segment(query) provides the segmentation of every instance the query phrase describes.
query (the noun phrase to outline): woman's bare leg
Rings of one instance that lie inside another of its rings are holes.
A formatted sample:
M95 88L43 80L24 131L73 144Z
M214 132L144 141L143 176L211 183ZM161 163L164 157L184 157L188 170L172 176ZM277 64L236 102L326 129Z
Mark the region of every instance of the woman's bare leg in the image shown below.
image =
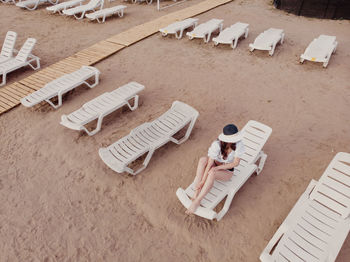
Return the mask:
M191 198L192 200L196 198L198 195L200 191L200 189L197 189L200 182L202 178L206 167L208 163L208 157L201 157L198 162L196 174L194 181L194 187L196 188L195 191L195 195Z
M186 212L187 214L194 213L200 204L201 201L206 195L209 192L213 185L215 180L227 181L232 177L233 173L229 171L225 170L213 171L215 170L211 169L208 174L208 176L204 185L198 196L192 201L192 203Z

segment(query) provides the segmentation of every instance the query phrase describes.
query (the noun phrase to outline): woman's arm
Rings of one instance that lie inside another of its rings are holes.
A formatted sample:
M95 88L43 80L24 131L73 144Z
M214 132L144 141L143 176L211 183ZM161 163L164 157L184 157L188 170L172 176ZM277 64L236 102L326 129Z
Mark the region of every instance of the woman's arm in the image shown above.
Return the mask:
M240 162L240 158L239 157L235 157L233 162L225 164L215 167L216 170L226 170L234 168L238 166Z

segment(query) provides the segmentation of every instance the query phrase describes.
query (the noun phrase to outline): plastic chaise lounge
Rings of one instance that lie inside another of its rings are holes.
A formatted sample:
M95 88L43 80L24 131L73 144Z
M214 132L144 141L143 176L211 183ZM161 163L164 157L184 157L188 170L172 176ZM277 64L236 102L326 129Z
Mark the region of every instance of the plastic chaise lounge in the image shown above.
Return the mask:
M111 92L107 92L86 103L79 109L68 115L62 115L60 124L68 128L79 131L84 130L90 137L100 131L102 123L104 117L110 114L120 108L126 105L133 111L138 107L138 93L144 89L144 86L136 82L131 82ZM97 124L95 130L89 131L85 126L85 125L95 120L97 119ZM134 98L134 104L133 106L128 102Z
M215 45L222 44L230 44L233 49L236 48L239 39L243 36L246 38L248 37L249 28L249 24L238 22L233 25L232 26L225 29L220 33L218 37L212 39Z
M63 14L70 16L74 16L75 18L79 20L83 18L88 11L96 11L96 9L101 9L103 8L104 0L91 0L89 3L72 8L64 10L63 9Z
M334 262L350 230L350 154L346 153L338 153L332 161L319 181L312 180L307 189L301 196L260 256L262 262L282 261L305 262Z
M336 52L336 49L338 44L335 36L321 35L319 37L314 39L305 50L304 54L302 54L300 58L300 62L303 63L305 59L306 60L323 63L323 67L325 67L326 68L328 64L332 54Z
M219 19L212 19L195 27L193 31L189 32L186 33L186 34L189 38L191 40L195 38L203 38L204 42L207 43L210 41L211 35L213 32L219 30L219 32L221 32L223 27L223 20Z
M276 46L279 42L283 44L284 39L285 35L283 30L281 29L270 28L259 35L252 44L249 44L250 50L251 52L255 50L256 49L261 50L265 50L269 51L269 55L272 56L274 53Z
M146 168L155 150L171 141L177 144L181 144L188 139L199 114L194 108L182 102L175 101L170 109L154 121L145 123L131 131L130 134L122 138L106 148L99 148L99 155L106 165L116 172L120 173L125 172L133 175L137 174ZM147 155L143 162L142 166L135 170L130 167L130 164L141 157L146 154ZM183 138L179 139L174 138L173 136L188 125L186 133Z
M162 36L166 36L169 34L174 34L177 39L181 39L185 30L192 27L193 29L197 26L198 20L197 18L189 18L182 21L179 21L171 24L164 28L158 30L161 32Z
M47 10L53 13L59 12L58 13L62 15L63 15L63 11L70 8L80 5L81 5L84 0L72 0L68 1L58 4L48 7L45 9Z
M0 64L9 60L12 58L13 58L13 56L15 49L14 49L17 37L17 33L12 31L8 31L5 38L1 51L0 56Z
M104 23L106 18L106 17L111 16L116 14L120 17L123 17L124 13L124 9L127 7L124 5L117 5L119 6L115 6L108 8L102 9L92 13L86 14L85 17L91 20L97 20L99 24L100 23Z
M245 153L241 159L239 166L235 168L232 178L228 182L216 180L211 190L203 199L200 205L195 212L195 214L204 218L212 220L215 219L218 221L226 214L236 193L244 184L255 171L259 175L264 166L267 156L262 150L272 131L270 127L256 121L250 120L241 131L243 136L243 143L245 146ZM186 190L178 187L176 194L178 198L185 208L188 208L192 203L191 198L195 194L194 185L194 181ZM218 213L213 210L227 195L223 209Z
M38 6L40 4L46 3L50 3L54 5L58 3L59 0L54 1L48 0L24 0L26 1L21 1L16 4L17 7L25 8L29 10L35 10Z
M32 51L36 43L36 39L32 38L28 38L17 54L16 57L10 59L0 64L0 76L2 76L2 81L0 85L1 86L5 85L6 83L7 74L25 66L29 65L33 70L36 70L40 68L40 59L37 57L31 54ZM32 65L35 61L36 66Z
M99 82L99 78L100 72L97 68L89 66L82 66L79 70L62 76L48 83L42 88L21 99L21 104L27 107L31 107L44 101L48 103L54 108L56 109L62 105L62 96L66 93L83 84L85 84L91 88L95 87ZM58 101L56 105L50 100L55 97L58 97ZM94 83L90 85L87 81L92 78L94 78Z

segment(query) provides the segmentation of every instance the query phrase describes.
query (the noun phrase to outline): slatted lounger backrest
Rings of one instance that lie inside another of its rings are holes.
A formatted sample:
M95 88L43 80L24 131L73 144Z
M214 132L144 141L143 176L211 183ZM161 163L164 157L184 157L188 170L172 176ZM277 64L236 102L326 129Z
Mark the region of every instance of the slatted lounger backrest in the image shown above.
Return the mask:
M26 62L32 51L36 43L36 39L32 38L28 38L18 53L15 59L21 62Z
M263 124L253 120L250 120L244 127L241 132L242 132L243 139L243 143L245 147L245 152L241 159L242 160L248 164L251 164L255 162L257 158L259 153L262 149L271 134L272 130L271 128Z
M8 57L8 58L12 57L14 48L16 41L17 37L17 33L12 31L8 31L5 38L0 55L3 57Z
M92 0L86 5L91 8L96 8L98 6L103 5L104 1L105 0Z
M340 214L343 218L347 218L350 214L350 154L341 152L336 155L336 156L329 165L311 194L310 197L312 199L336 213Z

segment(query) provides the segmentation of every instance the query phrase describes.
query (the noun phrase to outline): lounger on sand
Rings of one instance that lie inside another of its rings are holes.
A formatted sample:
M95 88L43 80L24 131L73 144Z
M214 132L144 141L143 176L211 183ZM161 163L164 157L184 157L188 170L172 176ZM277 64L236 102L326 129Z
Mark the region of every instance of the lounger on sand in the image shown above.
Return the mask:
M24 0L26 1L21 1L16 4L17 7L25 8L29 10L33 10L37 8L39 4L46 3L50 3L54 5L58 3L59 0L54 1L48 0Z
M17 37L17 33L12 31L8 31L5 38L1 51L0 56L0 64L9 60L13 57L14 51L16 49L14 49Z
M52 81L47 84L42 88L21 99L21 104L27 107L31 107L44 101L48 103L56 109L62 105L62 96L66 93L83 84L85 84L91 88L95 87L99 82L100 71L94 67L88 66L83 66L78 70L69 74L67 74ZM58 97L58 102L56 106L50 99L55 98L53 97ZM94 83L90 85L87 81L92 78L94 78Z
M335 36L321 35L320 36L312 41L301 56L300 58L300 62L303 63L305 59L306 60L317 62L321 62L323 63L323 67L327 67L329 61L333 52L334 54L335 52L338 44Z
M103 8L104 0L91 0L90 2L84 5L82 5L69 9L64 10L63 13L64 14L70 16L74 15L73 16L78 20L84 18L86 12L91 11L96 11L97 8L101 9Z
M84 130L87 134L91 136L95 134L100 131L103 119L106 116L127 104L131 110L135 110L138 106L138 93L144 89L144 86L135 82L131 82L111 92L107 92L86 103L79 109L68 115L62 115L60 124L68 128L79 131ZM94 130L90 131L84 126L97 118L97 127ZM134 104L133 106L128 102L134 98Z
M183 35L184 30L193 27L193 30L197 25L198 19L196 18L189 18L182 21L179 21L171 24L164 28L158 30L161 32L162 36L166 36L169 34L175 34L175 36L177 39L181 39Z
M334 262L350 230L350 154L346 153L338 153L332 161L319 181L312 180L307 189L299 199L266 247L260 256L262 262L278 261L308 262Z
M25 66L29 65L33 70L36 70L40 68L40 59L37 57L31 54L32 51L36 43L36 39L32 38L28 38L17 54L15 58L11 58L3 63L0 64L0 76L2 76L2 83L1 81L0 86L6 85L6 80L7 74ZM36 66L33 65L34 61L36 64Z
M219 30L221 33L223 26L223 20L219 19L212 19L204 23L203 23L194 28L194 30L186 34L189 38L191 40L194 38L203 38L204 42L207 43L208 43L211 37L211 34L215 31Z
M267 156L262 150L272 131L270 127L256 121L250 120L241 131L243 136L243 143L245 146L245 153L241 159L239 166L234 168L234 173L231 179L228 182L216 180L211 190L203 199L200 205L195 212L195 214L204 218L212 220L215 219L219 221L227 212L234 197L237 192L255 171L258 175L261 172L264 166ZM190 198L195 194L194 181L186 190L178 188L176 195L185 208L188 208L192 202ZM213 210L227 195L223 209L218 213Z
M282 44L283 44L284 38L285 35L283 30L281 29L270 28L259 35L255 40L253 44L249 44L250 49L251 53L255 49L261 50L265 50L269 51L269 55L272 56L274 53L276 45L280 42Z
M99 155L106 165L118 173L127 172L133 175L137 174L146 168L155 150L171 141L177 144L180 144L187 140L191 132L199 114L194 108L182 102L175 101L170 109L154 121L145 123L134 129L126 136L106 148L99 148ZM147 154L141 167L134 171L129 165L134 161L138 159L145 154ZM179 139L172 137L177 133L188 125L186 133L183 138Z
M225 29L220 33L218 37L212 39L215 45L222 44L230 44L233 49L236 48L239 38L243 36L243 34L246 39L248 36L249 28L249 24L237 22L233 25L232 26Z
M72 0L48 7L45 9L47 10L53 13L59 12L57 13L63 14L63 11L70 8L80 5L81 5L84 0Z
M100 23L104 23L106 18L106 17L111 16L116 14L120 17L123 17L124 13L124 9L127 7L123 5L117 5L119 6L115 6L108 8L102 9L95 12L84 15L89 19L92 20L97 20L99 24Z

